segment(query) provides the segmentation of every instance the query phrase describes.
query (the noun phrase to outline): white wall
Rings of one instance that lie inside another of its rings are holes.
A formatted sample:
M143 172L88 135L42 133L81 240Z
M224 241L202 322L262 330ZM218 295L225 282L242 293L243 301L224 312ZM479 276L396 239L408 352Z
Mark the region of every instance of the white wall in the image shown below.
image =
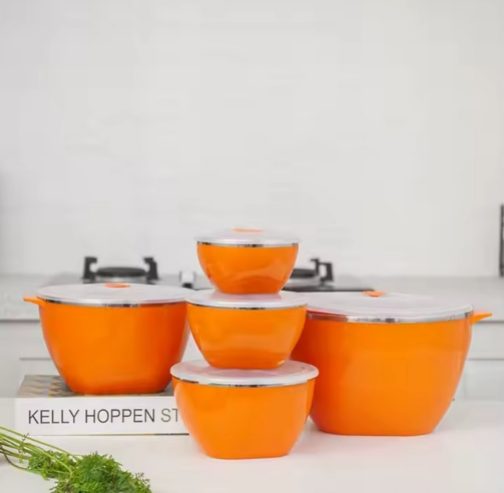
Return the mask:
M191 239L195 233L222 226L260 225L293 230L305 239L301 258L317 254L336 260L339 270L359 274L493 275L497 272L498 206L504 199L504 5L500 0L233 0L85 0L0 0L0 272L55 272L81 269L81 256L93 253L108 261L137 261L144 253L158 256L164 272L197 266Z

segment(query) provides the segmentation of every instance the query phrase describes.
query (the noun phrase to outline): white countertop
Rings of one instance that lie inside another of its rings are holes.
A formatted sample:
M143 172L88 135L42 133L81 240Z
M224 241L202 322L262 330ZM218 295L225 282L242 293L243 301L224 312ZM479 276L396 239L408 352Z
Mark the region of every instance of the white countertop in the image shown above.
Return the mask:
M424 294L447 297L472 304L476 309L493 312L493 317L488 321L499 322L504 322L504 278L494 277L418 277L404 276L355 278L347 276L336 277L336 283L341 286L352 285L368 285L377 290ZM38 320L38 308L22 301L23 295L39 286L50 283L59 283L68 276L63 275L55 277L51 280L48 276L32 275L0 275L0 320Z
M504 402L455 402L436 432L431 435L416 437L345 437L320 433L310 424L290 456L278 459L239 461L223 461L208 458L199 452L194 442L188 436L96 437L75 437L49 439L54 443L77 453L96 451L112 454L128 468L143 472L150 478L154 493L254 493L261 492L318 493L402 492L415 493L502 493L504 489ZM49 485L36 476L18 471L0 460L0 491L40 493L48 493ZM12 401L0 400L0 423L10 423L9 413Z
M476 310L492 312L493 317L484 322L504 322L504 278L494 277L405 277L371 277L365 279L375 290L390 291L397 291L406 293L421 294L445 297L472 304Z

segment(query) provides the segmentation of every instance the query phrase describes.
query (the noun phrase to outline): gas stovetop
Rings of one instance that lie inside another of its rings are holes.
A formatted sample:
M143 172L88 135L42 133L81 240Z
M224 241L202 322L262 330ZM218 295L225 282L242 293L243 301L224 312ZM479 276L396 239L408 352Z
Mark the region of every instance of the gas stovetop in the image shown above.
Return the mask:
M93 265L98 262L97 257L88 256L84 258L84 266L82 278L82 282L87 283L116 282L145 283L156 283L160 281L157 264L153 257L143 257L145 267L125 266L107 266L99 267L93 270Z
M359 291L368 291L372 289L369 286L355 278L350 276L338 275L335 280L333 272L333 263L321 261L319 258L311 258L312 267L295 267L284 289L286 290L300 292L318 292Z
M175 285L197 290L212 288L205 276L192 272L181 272L177 275L159 276L158 271L158 265L153 257L144 257L144 267L133 266L107 266L92 268L99 260L95 257L85 257L82 281L86 283L99 282L136 282L154 284L164 284ZM370 287L349 276L340 276L334 279L332 262L323 262L318 258L311 258L312 267L295 267L284 289L289 291L308 292L361 291L371 290Z

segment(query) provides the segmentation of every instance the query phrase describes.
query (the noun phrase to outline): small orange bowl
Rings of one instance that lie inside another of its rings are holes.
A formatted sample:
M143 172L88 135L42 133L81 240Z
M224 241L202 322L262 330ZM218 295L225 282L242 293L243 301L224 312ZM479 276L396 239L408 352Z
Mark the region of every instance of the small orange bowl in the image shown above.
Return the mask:
M290 361L278 369L266 371L258 370L221 370L213 368L202 361L180 363L172 367L175 397L182 420L192 436L208 456L223 459L243 459L277 457L287 455L294 445L302 431L310 409L318 370L311 365Z
M196 343L207 361L213 366L219 368L258 369L275 369L287 360L299 339L304 326L306 313L306 302L304 298L295 293L282 292L274 295L232 295L209 291L201 291L188 298L188 321Z
M229 232L207 237L201 237L197 239L197 250L200 263L205 273L209 279L221 292L233 294L252 294L275 293L282 289L288 280L293 270L298 251L298 239L276 235L269 235L260 230L236 229Z

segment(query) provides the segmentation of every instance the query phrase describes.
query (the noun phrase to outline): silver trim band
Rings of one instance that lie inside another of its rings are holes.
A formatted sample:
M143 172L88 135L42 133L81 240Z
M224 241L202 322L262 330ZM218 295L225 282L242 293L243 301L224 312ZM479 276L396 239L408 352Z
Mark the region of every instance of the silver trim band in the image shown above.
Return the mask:
M437 322L457 320L462 320L470 317L473 311L466 312L442 317L438 316L412 318L390 317L378 317L354 315L341 315L318 312L308 311L307 315L307 319L312 320L321 320L342 322L351 323L391 324L395 323L410 324L426 322Z
M197 240L197 244L201 245L214 246L233 247L264 248L287 247L294 246L298 246L299 244L298 242L294 242L276 243L278 242L272 243L238 243L226 242L225 240L219 241L218 240L214 241L201 241Z
M93 307L121 308L127 308L150 307L168 305L178 304L186 302L184 300L170 301L156 302L134 303L126 303L118 304L120 303L115 303L79 302L74 302L59 300L57 300L39 297L42 300L47 303L76 306Z
M253 306L249 307L245 306L225 306L219 305L207 304L200 302L187 301L188 304L195 306L203 307L208 308L225 309L236 310L255 310L253 311L262 310L277 310L295 308L303 308L307 306L307 303L298 304L294 305L282 306L273 306L269 307L265 306Z
M294 386L303 385L308 382L317 378L317 377L308 378L307 380L303 382L282 384L226 384L217 383L199 382L198 381L181 378L174 375L171 376L182 382L191 384L218 387L244 388L262 388L285 387L290 387Z

